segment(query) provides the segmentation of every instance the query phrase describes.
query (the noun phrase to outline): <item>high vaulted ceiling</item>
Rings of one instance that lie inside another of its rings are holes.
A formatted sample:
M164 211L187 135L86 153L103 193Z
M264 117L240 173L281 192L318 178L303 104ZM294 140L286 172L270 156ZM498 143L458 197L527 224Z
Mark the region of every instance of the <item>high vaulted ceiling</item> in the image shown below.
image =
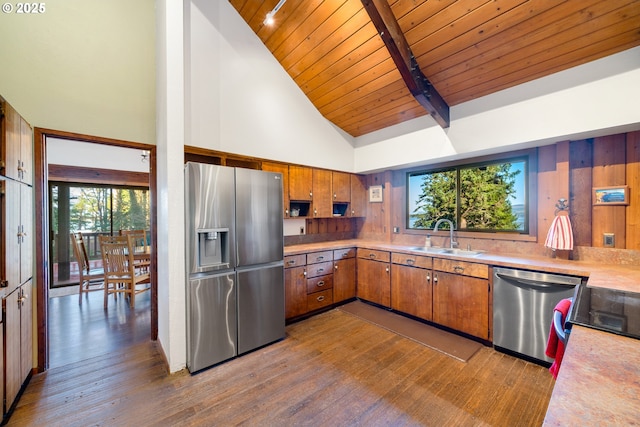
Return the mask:
M421 71L448 105L452 106L625 50L640 45L640 0L458 0L387 0ZM429 114L408 89L389 52L360 0L287 0L275 15L275 23L270 27L262 22L279 0L228 0L325 118L354 137Z

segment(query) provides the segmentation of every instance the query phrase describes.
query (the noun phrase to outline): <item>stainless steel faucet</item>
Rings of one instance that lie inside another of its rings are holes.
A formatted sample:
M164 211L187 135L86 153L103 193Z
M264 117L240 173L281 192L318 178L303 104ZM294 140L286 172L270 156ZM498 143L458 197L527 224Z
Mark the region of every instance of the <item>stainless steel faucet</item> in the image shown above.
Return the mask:
M434 229L434 233L438 231L438 227L442 222L446 222L449 226L450 236L450 248L453 249L455 244L456 247L458 242L454 242L453 232L454 230L454 225L452 221L448 219L443 218L438 220L435 224Z

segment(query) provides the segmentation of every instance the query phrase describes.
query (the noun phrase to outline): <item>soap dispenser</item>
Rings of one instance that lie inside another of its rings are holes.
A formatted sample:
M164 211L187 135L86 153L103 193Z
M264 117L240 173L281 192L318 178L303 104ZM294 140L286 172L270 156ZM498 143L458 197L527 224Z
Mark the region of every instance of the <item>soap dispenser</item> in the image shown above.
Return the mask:
M426 248L430 248L431 246L431 239L430 235L427 235L425 241L424 247Z

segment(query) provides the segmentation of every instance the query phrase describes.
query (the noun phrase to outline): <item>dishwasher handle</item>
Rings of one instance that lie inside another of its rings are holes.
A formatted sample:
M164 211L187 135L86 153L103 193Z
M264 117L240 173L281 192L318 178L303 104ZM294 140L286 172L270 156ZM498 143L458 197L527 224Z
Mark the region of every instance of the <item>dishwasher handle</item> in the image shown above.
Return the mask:
M511 282L515 282L522 285L530 287L535 287L543 289L554 287L563 286L576 286L572 284L567 284L554 282L542 281L531 279L527 279L504 274L505 273L495 273L497 277Z
M556 334L559 340L564 344L566 344L568 339L568 329L565 329L564 324L566 322L566 318L564 323L562 317L562 314L560 311L554 310L553 317L553 326ZM568 299L573 303L573 297ZM567 318L569 315L567 313Z

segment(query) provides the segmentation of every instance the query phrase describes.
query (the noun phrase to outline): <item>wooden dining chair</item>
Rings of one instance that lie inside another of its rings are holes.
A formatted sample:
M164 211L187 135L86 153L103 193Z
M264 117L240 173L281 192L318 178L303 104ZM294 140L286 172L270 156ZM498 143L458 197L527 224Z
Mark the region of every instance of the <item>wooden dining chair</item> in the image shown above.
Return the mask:
M81 232L70 233L74 255L78 264L79 278L79 302L81 305L83 293L102 289L104 285L104 272L103 268L91 268L86 249L86 246Z
M116 297L119 293L129 296L130 307L135 308L135 295L150 290L150 276L148 272L144 272L136 267L134 256L135 242L133 237L128 235L122 236L100 236L100 245L102 254L104 271L104 307L107 308L108 304L108 295L113 293Z
M141 269L143 271L148 273L150 262L150 254L146 231L142 229L133 229L131 230L119 230L119 234L122 236L131 236L134 240L134 260L137 268Z

